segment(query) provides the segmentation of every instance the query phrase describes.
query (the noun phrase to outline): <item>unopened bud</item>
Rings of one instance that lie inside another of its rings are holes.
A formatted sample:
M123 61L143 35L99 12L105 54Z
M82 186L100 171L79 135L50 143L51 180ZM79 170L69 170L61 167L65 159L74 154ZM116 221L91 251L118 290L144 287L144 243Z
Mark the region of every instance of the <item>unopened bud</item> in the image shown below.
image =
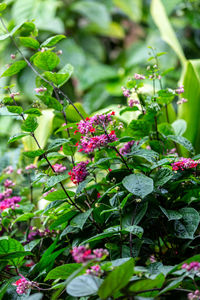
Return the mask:
M11 54L10 56L12 60L13 58L13 61L16 57L16 55L15 54Z
M62 50L59 50L55 53L58 55L62 55L63 51L62 53Z

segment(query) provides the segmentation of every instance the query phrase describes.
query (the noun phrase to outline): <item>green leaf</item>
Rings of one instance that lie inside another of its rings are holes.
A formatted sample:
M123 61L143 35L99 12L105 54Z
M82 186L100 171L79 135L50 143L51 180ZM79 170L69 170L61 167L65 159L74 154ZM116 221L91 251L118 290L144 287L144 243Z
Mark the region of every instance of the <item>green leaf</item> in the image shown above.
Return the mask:
M52 187L56 185L58 183L70 177L69 176L68 174L61 174L59 175L51 176L46 183L47 188L48 187Z
M61 87L70 77L72 73L61 74L59 73L55 73L47 71L44 74L44 76L48 81L53 82L56 86Z
M10 238L6 239L4 239L0 240L0 255L3 255L12 254L16 252L24 252L24 248L21 243L14 239ZM22 262L23 258L26 255L22 255L24 256L15 258L17 257L10 258L8 264L11 265L18 265Z
M42 114L39 109L35 108L31 108L26 110L25 109L24 114L30 114L36 116L41 116Z
M194 234L196 231L198 227L200 221L200 217L198 212L193 208L189 207L187 207L180 209L179 212L182 216L182 217L181 221L175 221L174 227L175 231L175 235L180 238L185 239L192 239L194 238Z
M33 60L34 65L40 69L47 71L51 71L58 65L60 61L58 57L55 53L50 51L51 50L49 50L42 52L38 53Z
M24 137L25 136L30 135L27 133L16 133L16 134L9 138L8 143L11 143L16 141Z
M123 186L130 192L136 196L143 198L149 194L153 191L153 180L150 178L142 174L132 174L130 175L125 177L122 182Z
M71 281L67 286L66 290L69 295L76 297L81 297L88 296L96 294L103 280L98 277L90 275L80 275L82 276L78 276Z
M19 37L21 44L25 47L31 48L36 50L39 49L40 45L39 43L36 39L29 37Z
M107 276L102 284L99 289L98 294L101 299L106 299L110 296L113 296L114 294L115 293L121 289L126 286L133 274L133 269L134 265L132 257L131 259L130 259L126 262L118 267L117 267Z
M50 228L51 230L56 228L60 225L67 222L69 220L74 217L75 214L76 216L77 212L75 211L71 211L73 210L66 212L68 213L63 214L54 221L50 226Z
M4 11L6 9L7 5L6 3L1 3L0 6L0 12Z
M156 187L163 186L165 184L173 177L173 172L168 168L163 168L159 170L158 170L154 177L155 188Z
M20 106L7 106L8 111L12 113L21 114L23 111L22 107Z
M85 245L87 243L94 241L101 240L105 238L110 237L115 235L119 235L119 231L112 231L114 232L102 233L98 234L88 239L83 241L81 244L81 245Z
M168 210L160 206L159 206L162 211L168 219L169 221L174 220L178 220L182 218L182 214L177 211L172 210Z
M55 45L60 41L61 41L61 40L66 38L66 36L62 35L56 35L54 36L53 36L44 41L41 45L41 47L51 47Z
M152 0L151 5L151 9L150 7L152 17L154 21L159 29L161 33L163 40L169 44L170 46L175 52L179 58L183 66L185 64L186 60L186 59L180 44L170 23L161 0Z
M72 219L70 223L71 226L80 228L82 230L84 225L89 217L93 210L93 208L89 209L86 212L82 213L79 214Z
M20 222L25 221L26 221L32 218L33 216L34 218L34 214L32 213L26 213L18 217L13 221L12 225L16 223L17 222L22 221Z
M188 140L185 138L181 136L178 136L170 135L166 137L168 138L168 139L181 145L189 151L189 152L194 153L194 149L192 143Z
M105 5L102 4L98 2L94 2L86 0L81 0L83 1L78 1L70 6L72 10L77 12L89 19L91 22L96 23L99 27L108 28L110 21L110 17Z
M113 0L114 4L132 20L132 21L137 22L141 20L142 16L142 2L139 0L125 0L127 1L121 0Z
M65 144L69 142L71 140L66 139L62 138L64 139L57 139L53 140L49 146L48 146L47 150L48 152L53 150L59 147L60 147Z
M23 123L21 127L21 129L27 132L34 132L38 126L37 119L33 116L29 115Z
M161 288L165 280L165 276L163 274L159 274L155 279L149 279L139 280L135 283L132 284L129 289L131 292L135 292L139 294L139 296L148 297L155 297L159 292L160 291L155 291L143 293L142 291L150 289L159 288Z
M42 155L46 152L45 151L41 149L40 149L33 151L29 151L23 152L23 156L24 155L30 158L34 158Z
M73 263L69 264L65 264L57 267L50 271L47 275L45 279L45 281L49 280L50 279L66 279L75 271L81 267L81 264Z
M62 190L57 190L55 191L50 193L46 196L44 198L49 201L62 200L68 199L67 198L67 197L64 191Z
M81 120L81 117L80 116L72 105L68 105L66 109L65 113L66 111L67 120L70 122L77 122ZM74 103L75 107L79 110L83 117L84 118L88 117L88 116L83 107L82 104L77 102L78 103Z
M19 61L14 62L5 72L4 70L4 73L0 76L3 77L12 76L18 73L24 68L26 67L27 63L23 60Z
M137 225L138 225L146 213L148 206L148 202L143 202L145 203L140 203L140 204L137 209L136 212L136 214L134 220L134 224Z
M52 108L59 111L62 111L63 107L61 103L55 98L51 96L47 95L41 96L42 95L37 95L38 98L43 101L43 102L47 107Z
M160 295L176 288L179 287L179 286L183 280L184 278L185 277L180 277L176 279L175 279L164 288L159 294Z
M14 251L16 252L12 252L5 254L0 254L0 260L3 261L8 260L12 260L17 258L21 258L29 255L34 255L31 252L27 251Z
M130 225L132 226L128 226L124 227L122 231L124 230L131 233L131 234L135 235L139 238L141 239L144 231L142 227L135 225Z
M182 136L185 132L187 128L187 124L185 120L181 119L179 119L175 121L171 124L174 130L175 134L175 135L180 136Z

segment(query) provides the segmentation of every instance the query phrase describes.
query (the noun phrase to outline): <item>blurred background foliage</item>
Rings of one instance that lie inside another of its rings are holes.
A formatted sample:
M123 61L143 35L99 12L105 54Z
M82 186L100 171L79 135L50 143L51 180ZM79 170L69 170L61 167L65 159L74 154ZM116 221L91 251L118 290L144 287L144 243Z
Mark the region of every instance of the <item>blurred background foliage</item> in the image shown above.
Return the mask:
M86 0L6 0L4 1L8 6L4 18L9 31L25 20L34 20L39 32L38 38L41 43L50 36L56 34L63 34L68 37L58 44L57 49L62 51L60 58L60 69L68 63L75 67L72 77L61 89L75 102L81 102L87 115L111 105L126 104L126 100L122 95L121 88L130 76L136 72L143 73L148 63L149 53L148 46L152 46L159 52L168 52L160 58L161 69L170 71L163 80L165 87L176 88L178 82L185 82L185 96L189 101L180 108L173 106L178 118L184 118L188 124L188 128L185 134L193 143L198 152L200 148L200 120L199 116L200 102L200 65L199 61L200 35L200 1L195 0ZM15 157L15 162L19 157L20 149L11 149L14 153L7 151L7 141L10 135L20 131L16 118L8 116L8 112L3 107L0 111L0 156L4 155L1 164L0 168L12 163L11 157ZM1 95L2 97L4 86L12 83L16 84L15 90L21 90L20 100L24 108L29 106L35 100L35 74L28 68L24 68L11 82L6 78L0 79ZM19 58L13 45L9 39L1 40L1 35L6 34L1 26L0 31L0 73L5 70L7 64L12 62L10 55L15 54ZM22 51L29 57L35 53L25 48ZM60 124L65 123L60 119ZM44 130L49 126L44 125Z

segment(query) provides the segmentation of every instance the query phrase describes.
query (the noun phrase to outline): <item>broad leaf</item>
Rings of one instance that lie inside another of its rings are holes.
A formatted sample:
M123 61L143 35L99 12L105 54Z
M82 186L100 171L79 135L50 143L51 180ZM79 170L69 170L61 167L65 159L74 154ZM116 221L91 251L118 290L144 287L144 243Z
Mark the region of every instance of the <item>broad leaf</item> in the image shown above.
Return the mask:
M153 180L150 178L142 174L132 174L130 175L125 177L122 182L123 186L130 192L136 196L143 198L149 194L153 191Z
M88 296L96 294L103 280L98 277L90 275L82 275L73 279L67 286L66 290L68 294L75 297L79 297Z
M49 50L43 52L41 52L37 54L33 60L34 65L40 69L47 71L51 71L58 65L60 60L59 59L57 55L53 52Z

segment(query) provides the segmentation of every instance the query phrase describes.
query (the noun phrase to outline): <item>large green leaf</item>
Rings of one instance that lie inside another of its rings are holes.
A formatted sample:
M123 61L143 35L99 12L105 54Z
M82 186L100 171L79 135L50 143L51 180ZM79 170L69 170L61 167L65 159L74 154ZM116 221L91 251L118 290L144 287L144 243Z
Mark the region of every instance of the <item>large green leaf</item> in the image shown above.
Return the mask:
M66 290L69 295L76 297L80 297L93 295L97 293L98 289L101 284L103 280L98 277L90 275L80 275L73 279L67 286Z
M193 208L189 207L187 207L180 209L179 212L182 216L182 219L177 221L175 221L174 227L176 236L183 239L192 239L194 238L194 234L196 231L198 227L200 221L200 217L198 212Z
M26 67L27 63L25 61L21 60L19 61L14 62L5 72L4 70L4 73L0 76L3 77L12 76L18 73L24 68Z
M110 21L110 17L105 5L102 4L98 2L85 0L81 0L83 1L78 1L75 3L71 5L71 9L83 15L88 18L91 22L95 23L100 27L107 28L109 25Z
M60 60L59 59L57 55L53 52L49 50L46 51L38 53L37 54L34 58L33 61L36 67L37 67L43 70L47 71L51 71L58 65Z
M185 65L186 59L181 46L176 36L170 23L161 0L152 0L151 5L151 14L153 18L153 19L160 31L162 36L163 40L169 44L170 46L175 52L179 58L183 66Z
M123 186L130 192L136 196L143 198L149 194L153 191L153 180L150 178L142 174L132 174L130 175L125 177L122 182Z
M198 151L200 150L200 121L199 117L200 101L199 102L200 96L200 72L198 71L198 67L200 64L200 60L198 60L198 61L194 63L194 61L188 61L183 75L184 94L183 95L188 101L189 102L183 104L178 107L178 118L184 119L187 122L188 126L185 133L184 132L184 136L190 140L194 146L195 150Z
M16 266L20 264L21 263L23 259L26 254L24 254L24 248L20 242L14 239L10 238L6 239L4 239L0 240L0 255L5 255L17 252L23 252L23 256L19 255L19 257L14 257L9 259L9 265L16 265Z
M132 257L131 259L130 259L126 262L115 269L107 276L102 284L99 289L98 294L99 295L101 299L106 299L110 296L113 296L115 292L119 291L122 288L128 283L130 279L133 274L133 269L134 265Z

